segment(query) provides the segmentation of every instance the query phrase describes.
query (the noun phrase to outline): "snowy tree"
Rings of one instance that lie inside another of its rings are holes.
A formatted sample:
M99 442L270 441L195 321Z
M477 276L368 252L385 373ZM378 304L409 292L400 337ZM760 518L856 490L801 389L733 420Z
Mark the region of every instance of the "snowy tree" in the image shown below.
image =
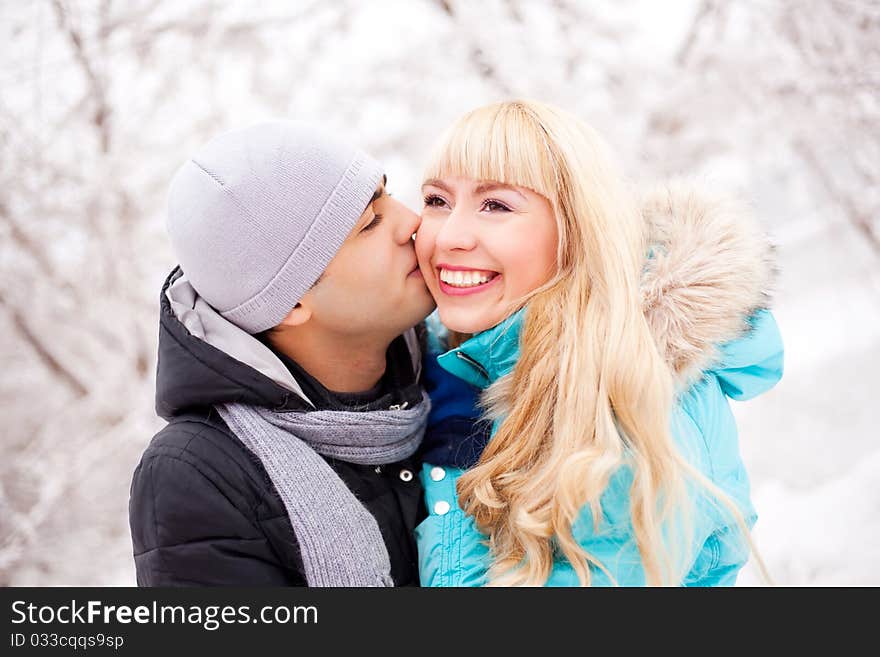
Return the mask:
M416 209L423 158L442 129L461 112L492 100L525 96L555 103L587 119L611 141L635 180L645 182L680 174L704 176L747 197L779 245L782 276L777 294L778 314L788 349L787 377L768 397L737 411L759 511L758 541L780 583L880 583L879 555L845 551L880 541L880 465L867 372L880 364L880 111L880 4L854 0L735 2L696 0L675 3L556 0L390 0L381 3L188 0L29 0L0 5L3 57L0 107L0 289L2 446L0 469L0 584L129 584L135 581L126 511L131 473L151 436L163 425L153 411L159 289L174 261L163 228L167 182L187 156L218 131L277 116L311 119L360 143L386 164L391 191ZM817 522L816 513L839 528L837 536L806 550L795 541L799 530Z

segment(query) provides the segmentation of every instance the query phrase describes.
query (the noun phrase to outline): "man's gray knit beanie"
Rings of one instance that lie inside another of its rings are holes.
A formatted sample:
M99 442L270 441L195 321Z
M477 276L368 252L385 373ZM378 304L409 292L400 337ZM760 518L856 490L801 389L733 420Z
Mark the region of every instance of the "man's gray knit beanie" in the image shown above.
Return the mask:
M304 122L274 121L222 134L213 139L175 173L169 192L167 227L172 247L183 271L197 292L225 318L252 335L278 325L317 280L363 214L384 173L375 159Z

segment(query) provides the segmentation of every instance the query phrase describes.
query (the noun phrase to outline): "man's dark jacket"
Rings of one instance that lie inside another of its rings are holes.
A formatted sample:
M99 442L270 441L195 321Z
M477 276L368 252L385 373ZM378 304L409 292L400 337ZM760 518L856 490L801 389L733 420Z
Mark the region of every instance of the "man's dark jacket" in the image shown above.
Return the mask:
M191 334L174 313L165 291L181 274L176 268L162 288L156 402L156 411L168 424L151 441L132 477L129 512L138 586L302 586L306 585L299 548L287 511L260 461L236 438L212 406L233 401L281 410L308 410L314 408L295 393ZM358 465L325 457L326 461L376 519L390 556L391 574L396 585L418 585L417 551L412 532L425 514L415 457L385 466ZM379 395L367 407L367 411L422 400L409 346L401 336L388 349L388 366ZM287 366L318 409L343 409L342 402L280 353L278 358Z

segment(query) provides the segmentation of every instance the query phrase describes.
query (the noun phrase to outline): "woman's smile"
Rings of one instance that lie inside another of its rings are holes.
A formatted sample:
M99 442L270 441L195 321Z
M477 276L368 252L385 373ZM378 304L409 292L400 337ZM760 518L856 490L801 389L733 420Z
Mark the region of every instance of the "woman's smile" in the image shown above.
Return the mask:
M460 296L476 294L489 288L501 278L501 274L495 271L448 265L442 262L436 268L439 290L445 294L452 296Z

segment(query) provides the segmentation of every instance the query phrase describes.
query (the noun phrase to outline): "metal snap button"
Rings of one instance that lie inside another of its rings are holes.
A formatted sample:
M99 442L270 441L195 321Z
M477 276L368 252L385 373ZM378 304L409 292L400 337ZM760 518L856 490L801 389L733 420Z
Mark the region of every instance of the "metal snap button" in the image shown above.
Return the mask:
M413 474L410 470L406 469L402 469L399 474L400 479L405 482L410 482L413 478Z

